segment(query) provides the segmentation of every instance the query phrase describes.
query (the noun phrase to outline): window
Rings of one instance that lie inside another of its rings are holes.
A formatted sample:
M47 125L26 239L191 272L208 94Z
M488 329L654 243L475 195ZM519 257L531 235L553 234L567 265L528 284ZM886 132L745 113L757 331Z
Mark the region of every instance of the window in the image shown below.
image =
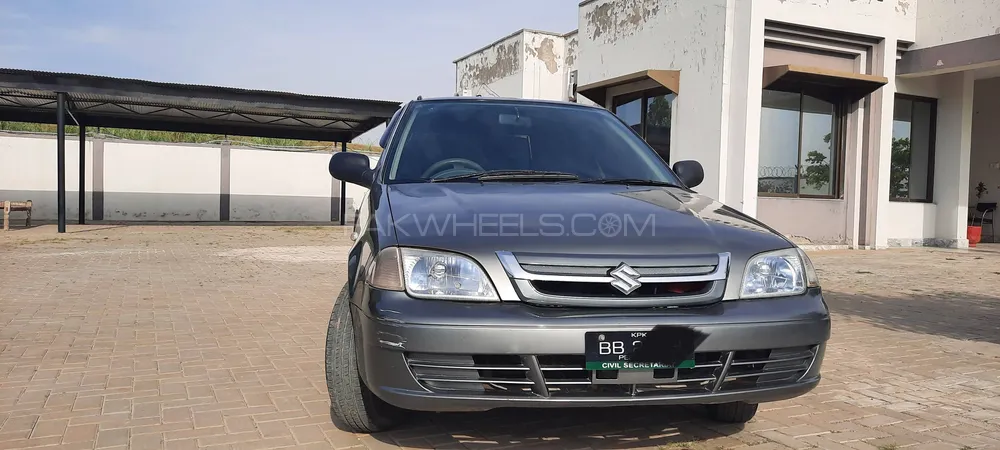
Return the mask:
M758 173L758 192L765 195L805 197L839 198L841 189L842 108L837 104L799 92L786 92L764 89L762 96L762 105Z
M641 178L679 184L679 180L648 146L607 110L568 104L552 104L494 100L487 102L474 102L458 100L435 100L416 103L408 107L399 120L399 129L386 150L387 180L392 183L420 183L436 179L494 170L534 170L568 172L586 180L617 178Z
M936 113L936 100L911 96L897 95L895 99L892 134L889 193L891 201L918 202L932 202L934 148Z
M612 111L641 136L665 161L669 162L671 125L673 101L677 95L666 89L655 89L614 97Z

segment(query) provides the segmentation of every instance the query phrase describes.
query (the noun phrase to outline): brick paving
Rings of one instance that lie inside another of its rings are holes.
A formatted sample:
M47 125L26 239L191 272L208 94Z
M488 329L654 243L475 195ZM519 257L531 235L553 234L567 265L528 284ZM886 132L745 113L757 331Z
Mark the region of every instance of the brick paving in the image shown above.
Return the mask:
M0 234L0 448L132 449L243 448L570 448L923 449L1000 448L1000 246L966 251L935 250L835 251L813 253L836 318L820 387L801 398L762 406L757 418L743 427L716 424L701 419L697 408L640 408L584 410L499 411L477 414L420 414L403 429L378 435L351 435L330 424L323 370L323 345L332 300L345 274L343 255L348 246L347 231L339 227L175 226L70 226L71 233L59 235L48 225Z

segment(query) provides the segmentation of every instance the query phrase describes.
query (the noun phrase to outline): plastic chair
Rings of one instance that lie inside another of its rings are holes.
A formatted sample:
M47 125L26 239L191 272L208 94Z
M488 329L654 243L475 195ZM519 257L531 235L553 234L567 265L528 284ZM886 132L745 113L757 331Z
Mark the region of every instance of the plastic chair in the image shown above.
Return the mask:
M996 241L995 235L994 214L998 204L997 202L988 202L990 203L979 202L976 206L976 211L972 219L972 225L977 227L977 219L980 227L986 224L990 224L991 235L990 233L991 242L995 243Z

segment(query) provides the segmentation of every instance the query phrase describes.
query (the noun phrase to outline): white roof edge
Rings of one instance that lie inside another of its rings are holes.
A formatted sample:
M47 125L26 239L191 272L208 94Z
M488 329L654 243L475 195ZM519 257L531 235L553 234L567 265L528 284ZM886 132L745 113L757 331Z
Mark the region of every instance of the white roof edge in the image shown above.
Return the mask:
M491 48L512 38L516 36L521 35L526 31L531 31L523 28L494 41L473 51L458 58L452 62L456 64L459 62L479 53L486 49Z
M527 28L523 28L498 39L488 44L458 58L453 61L453 65L459 62L504 42L518 35L522 35L525 33L530 33L541 34L564 38L565 37L577 33L579 30L574 30L568 33L560 33L534 29Z

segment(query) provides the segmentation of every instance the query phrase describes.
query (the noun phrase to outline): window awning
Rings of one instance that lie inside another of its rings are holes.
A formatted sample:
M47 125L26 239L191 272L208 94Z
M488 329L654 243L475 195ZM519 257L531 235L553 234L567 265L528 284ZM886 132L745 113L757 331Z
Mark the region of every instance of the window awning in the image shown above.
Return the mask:
M888 78L879 76L832 70L823 68L794 65L767 66L763 70L763 88L782 91L805 92L811 95L824 98L829 101L840 100L858 101L888 83Z
M607 95L608 89L619 86L636 82L647 81L651 80L675 94L679 94L679 88L680 70L644 70L641 71L582 86L577 88L577 93L584 96L602 106L606 105Z

